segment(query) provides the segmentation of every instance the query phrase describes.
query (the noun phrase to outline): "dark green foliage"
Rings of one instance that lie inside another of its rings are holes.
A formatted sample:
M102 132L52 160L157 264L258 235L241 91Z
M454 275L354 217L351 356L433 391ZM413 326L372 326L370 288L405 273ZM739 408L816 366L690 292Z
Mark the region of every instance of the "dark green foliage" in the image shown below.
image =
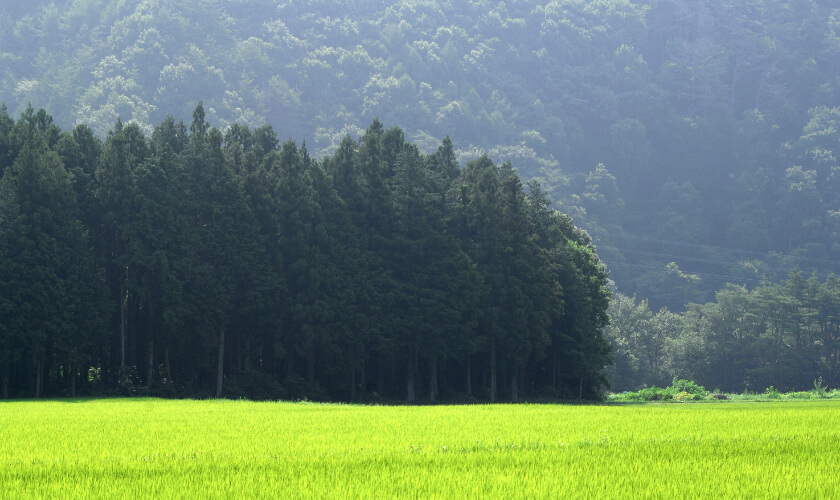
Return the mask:
M703 400L708 398L711 393L701 386L690 380L678 380L674 378L670 386L663 388L659 388L655 386L641 389L635 392L628 392L620 395L621 400L630 402L679 401Z
M729 282L755 285L765 277L778 283L794 267L827 275L840 255L840 211L837 137L840 41L837 8L830 1L644 0L584 2L557 0L442 2L237 2L226 4L204 0L161 2L87 0L75 2L31 2L4 8L0 28L0 98L16 116L31 102L43 103L56 120L45 113L36 118L48 148L56 150L75 175L86 167L56 131L85 121L99 137L105 137L119 116L147 133L169 113L186 117L203 98L208 118L225 130L226 155L254 155L247 168L256 168L287 137L309 137L312 154L319 159L346 148L345 135L359 136L376 117L404 126L402 136L436 157L434 169L456 178L457 159L476 160L485 152L496 162L513 159L525 180L538 178L563 211L591 233L619 291L648 299L652 307L683 311L687 303L708 301ZM0 175L18 154L6 110L0 112ZM375 205L385 202L375 176L352 189ZM177 155L186 147L187 129L168 122L166 140ZM394 166L400 134L384 138L382 162ZM239 175L243 157L229 166ZM358 203L340 193L359 215ZM242 146L239 154L226 146L235 142ZM372 167L365 159L357 167Z
M25 153L29 128L38 135L43 163L62 164L74 193L74 208L109 288L109 346L92 355L111 384L126 366L142 366L134 380L148 385L163 364L199 384L217 370L187 346L220 324L237 324L227 343L237 369L256 363L272 376L317 379L335 395L356 400L369 390L403 394L403 365L453 380L503 379L503 384L573 397L596 394L611 353L599 332L606 325L607 275L592 251L596 242L615 290L641 298L613 301L614 385L626 389L693 375L731 388L757 384L798 387L819 374L836 381L835 278L840 251L839 28L837 7L828 1L644 0L486 2L235 2L227 6L205 0L157 2L87 0L80 2L33 2L0 8L0 100L27 119L16 121L0 106L0 177ZM4 245L15 248L29 210L7 196ZM525 179L540 179L544 193L523 198L520 182L501 161L511 157ZM421 322L431 309L460 326L444 333ZM593 240L548 207L548 193ZM278 138L308 136L316 160L291 140L282 146ZM801 287L784 281L796 269L816 277ZM165 115L187 116L205 99L191 127ZM232 272L232 264L259 263L252 275ZM5 282L22 279L10 261ZM29 102L44 103L52 115L31 109ZM376 116L406 127L387 130ZM213 135L209 120L226 132ZM520 382L540 378L541 388ZM471 393L470 382L453 390ZM237 215L212 217L223 209Z
M794 272L781 284L764 283L751 290L742 286L731 285L717 293L714 302L691 305L685 313L676 314L664 309L655 315L651 313L647 303L619 295L608 310L613 323L605 330L614 347L616 364L609 374L615 390L633 389L646 384L660 383L670 377L689 378L732 392L774 386L786 391L810 389L815 379L834 387L840 381L838 355L838 279L832 274L823 282L814 275L806 279L800 272Z
M0 251L2 258L3 278L0 285L0 311L3 326L1 330L4 355L0 359L5 397L10 391L40 398L46 389L54 391L59 387L50 387L49 370L62 371L61 388L73 394L78 373L84 373L91 359L91 351L103 340L105 311L103 283L95 263L87 232L81 222L71 179L58 154L48 149L48 140L53 137L51 129L40 125L51 121L29 108L15 125L15 137L20 153L0 180L0 224L3 230ZM16 375L26 383L13 384Z
M682 379L678 380L674 378L670 387L679 393L686 393L698 396L704 397L709 395L709 391L706 391L704 387L691 380L686 380Z
M230 126L224 135L209 124L200 102L189 127L168 118L154 129L150 140L136 124L116 123L103 144L84 125L64 134L43 112L30 109L8 130L18 152L0 180L0 292L0 380L5 395L73 393L78 379L83 390L143 394L366 401L486 395L492 400L542 394L542 388L554 384L553 394L568 397L575 383L577 396L596 397L605 382L602 371L610 356L600 333L606 318L605 274L586 235L550 207L545 195L533 187L528 196L511 164L498 166L485 156L461 172L448 138L434 154L426 155L397 128L385 129L377 119L358 142L347 137L333 156L317 162L291 139L280 146L271 127Z
M611 294L607 286L607 271L596 255L589 235L575 226L569 217L549 208L550 202L537 181L529 184L528 205L531 220L535 222L536 240L547 256L551 271L554 277L560 302L550 309L556 312L550 316L551 346L546 360L555 374L553 382L554 390L571 397L594 397L607 382L602 370L613 362L611 345L603 335L603 331L610 321L606 311L610 303Z

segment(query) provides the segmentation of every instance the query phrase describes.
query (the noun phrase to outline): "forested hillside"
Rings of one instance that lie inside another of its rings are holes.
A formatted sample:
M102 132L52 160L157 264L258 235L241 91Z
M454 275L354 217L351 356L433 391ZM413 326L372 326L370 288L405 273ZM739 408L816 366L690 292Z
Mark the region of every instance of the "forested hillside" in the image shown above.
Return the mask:
M208 120L227 132L234 122L253 130L270 124L281 139L306 140L314 162L339 154L346 135L359 139L374 119L401 126L407 140L433 155L444 137L451 137L457 162L463 166L486 153L496 165L511 160L524 180L537 179L559 209L591 234L616 290L645 304L652 316L679 317L687 326L702 308L724 307L717 301L733 290L784 290L796 270L829 289L840 268L840 7L828 0L614 0L416 1L166 0L37 0L0 6L0 98L15 119L30 105L45 108L63 130L89 123L91 135L104 139L119 119L148 137L168 114L187 121L202 99ZM731 328L697 320L704 327L670 329L669 354L640 372L637 351L613 375L617 386L636 386L688 373L699 378L719 376L718 355L738 342L741 368L758 371L787 359L776 385L798 386L836 366L840 351L834 338L835 316L826 316L819 335L811 318L822 305L794 293L799 312L775 325ZM726 371L725 390L777 379L749 371ZM611 331L619 362L626 351L622 333ZM676 366L677 352L703 353L703 363L693 357ZM10 144L0 142L0 159L9 164ZM806 351L801 333L812 332ZM773 353L758 358L753 348ZM719 332L748 332L736 338ZM754 304L744 311L768 310Z
M374 118L401 125L410 141L432 153L444 136L451 136L464 163L486 152L497 162L512 160L526 179L538 177L561 208L592 233L619 289L680 311L687 302L709 300L729 281L755 286L765 276L777 282L795 267L825 275L836 269L840 238L837 159L840 88L838 77L840 11L833 2L814 0L663 0L399 1L356 1L78 0L4 4L0 18L0 96L15 117L29 104L44 106L64 129L85 122L101 138L119 118L147 133L168 114L185 119L202 99L209 119L224 129L234 121L253 128L270 123L282 138L308 139L314 157L334 152L347 132L357 138Z
M137 124L116 123L103 142L84 124L63 132L43 110L27 109L15 123L0 107L0 139L10 146L0 166L0 377L3 396L75 395L78 383L87 392L368 401L447 397L518 400L521 395L553 397L594 397L607 382L602 371L610 362L610 347L603 334L609 300L606 271L595 254L588 235L554 209L536 182L525 189L510 162L498 165L485 155L459 169L449 138L430 155L405 140L402 130L373 122L358 142L346 136L335 153L319 161L310 157L306 145L280 141L270 125L252 129L235 123L224 133L209 124L200 102L189 127L169 117L147 136Z

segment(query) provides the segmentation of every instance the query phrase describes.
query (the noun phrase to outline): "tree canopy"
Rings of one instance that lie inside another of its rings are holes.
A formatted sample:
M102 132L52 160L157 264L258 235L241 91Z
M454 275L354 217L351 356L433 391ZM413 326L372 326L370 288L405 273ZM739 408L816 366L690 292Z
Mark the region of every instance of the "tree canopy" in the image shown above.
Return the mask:
M150 218L164 217L177 238L187 238L210 205L185 214L200 192L168 187L172 182L192 186L197 166L183 158L196 148L192 128L166 116L188 117L199 106L224 135L208 138L201 154L224 177L218 150L241 187L204 186L203 191L230 195L220 203L238 214L201 228L209 233L243 220L242 232L257 232L271 269L218 281L204 273L204 283L230 292L267 276L276 297L291 293L295 306L239 298L255 308L249 321L259 323L273 313L287 318L280 337L317 315L317 326L294 346L295 357L310 351L315 331L326 332L345 350L381 349L407 363L449 348L435 343L393 341L383 333L404 326L416 337L424 326L381 310L344 316L366 301L411 304L413 314L456 293L428 283L394 291L394 282L430 272L405 264L409 258L433 258L405 224L447 229L460 243L439 239L441 270L467 257L477 268L510 251L532 254L563 276L579 249L546 244L547 233L527 210L540 240L518 246L470 243L465 238L496 238L474 218L480 202L493 202L497 208L482 215L519 232L520 193L504 164L512 160L523 183L536 180L559 209L587 232L609 270L612 289L672 315L684 315L735 286L748 290L783 285L792 271L825 283L840 272L840 165L838 161L840 11L830 2L818 0L527 0L518 2L425 0L335 2L331 0L285 1L39 0L0 7L0 156L0 175L14 167L24 143L15 117L28 113L47 150L56 153L70 176L82 225L107 282L112 308L106 318L124 380L135 361L132 347L131 293L147 293L157 322L174 333L193 314L187 301L170 309L156 300L166 294L197 294L198 264L222 257L208 247L197 253L152 251L158 245L190 246L162 235L136 239ZM464 344L461 363L504 340L492 332L507 320L493 305L495 288L511 285L510 300L522 306L516 294L545 284L517 282L530 271L513 261L510 267L487 263L473 295L450 307L485 311L464 321L484 332ZM515 345L532 355L553 358L540 333L557 318L535 317ZM332 360L355 374L358 394L368 393L369 372L385 372L375 359ZM470 176L500 192L453 188L439 177ZM258 339L243 332L242 364L259 358ZM292 268L319 277L316 281L285 280ZM304 379L311 383L318 368L306 353ZM6 215L10 238L25 216ZM162 208L172 197L181 198L182 212ZM425 199L409 205L403 197L417 190ZM288 254L313 256L299 263L282 260ZM140 259L136 272L126 273L125 261ZM397 134L374 121L402 124ZM339 334L345 327L363 333L349 339ZM283 152L277 137L297 139ZM290 233L273 248L281 224ZM351 277L365 276L351 292L346 285ZM137 199L137 184L155 192ZM331 296L336 302L315 301L315 292ZM6 214L19 214L22 207L10 202ZM147 350L161 341L141 338ZM290 354L278 342L278 360ZM274 197L287 197L288 203L275 207ZM575 310L564 298L557 308ZM31 102L46 110L28 112ZM499 375L510 385L514 373Z
M207 121L203 104L198 103L189 126L168 117L147 136L137 124L117 121L102 143L82 125L65 133L42 111L26 110L12 125L7 140L14 148L0 182L0 267L0 376L4 397L75 394L78 384L83 392L327 399L352 401L465 399L514 400L523 397L596 397L607 383L602 372L611 359L603 331L609 294L605 267L599 262L588 236L553 208L536 182L526 190L510 162L498 166L486 155L460 169L447 137L435 153L425 154L396 127L387 129L376 119L358 141L347 136L335 154L317 161L292 140L280 144L271 127L230 126L224 134Z
M728 282L756 285L765 277L777 283L796 268L826 276L837 270L840 200L836 195L838 84L838 10L829 2L814 0L598 0L532 0L515 2L423 0L338 2L322 0L302 2L257 0L238 2L146 0L48 2L42 0L0 7L0 98L16 117L31 102L41 105L67 130L83 123L103 138L119 117L149 135L168 115L188 116L201 100L208 120L225 130L236 122L256 132L269 123L281 138L304 139L316 159L335 153L348 133L356 140L375 118L402 125L405 137L426 153L434 153L443 137L451 136L463 164L486 154L496 163L512 160L525 180L537 179L565 213L589 231L612 270L612 278L621 292L648 298L652 305L681 311L688 302L708 301ZM0 142L0 164L8 163L9 145Z

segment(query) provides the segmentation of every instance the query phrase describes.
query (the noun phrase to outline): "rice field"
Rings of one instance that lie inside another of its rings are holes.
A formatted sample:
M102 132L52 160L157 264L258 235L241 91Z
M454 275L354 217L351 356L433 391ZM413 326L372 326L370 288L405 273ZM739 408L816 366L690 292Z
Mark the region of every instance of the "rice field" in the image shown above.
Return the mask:
M230 401L181 401L146 399L0 403L0 498L392 498L404 498L713 497L808 498L837 496L840 491L840 401L749 403L564 406L560 405L504 405L393 407Z

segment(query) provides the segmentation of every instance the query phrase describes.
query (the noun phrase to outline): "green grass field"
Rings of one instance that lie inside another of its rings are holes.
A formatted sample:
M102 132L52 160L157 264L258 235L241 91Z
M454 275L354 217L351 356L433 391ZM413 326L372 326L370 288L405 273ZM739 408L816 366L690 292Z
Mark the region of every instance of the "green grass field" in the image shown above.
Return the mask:
M561 497L746 497L829 498L840 493L840 401L589 406L503 405L412 407L382 407L230 401L174 401L146 399L0 403L0 497L90 498L255 497L331 497L336 498L441 497L554 498Z

